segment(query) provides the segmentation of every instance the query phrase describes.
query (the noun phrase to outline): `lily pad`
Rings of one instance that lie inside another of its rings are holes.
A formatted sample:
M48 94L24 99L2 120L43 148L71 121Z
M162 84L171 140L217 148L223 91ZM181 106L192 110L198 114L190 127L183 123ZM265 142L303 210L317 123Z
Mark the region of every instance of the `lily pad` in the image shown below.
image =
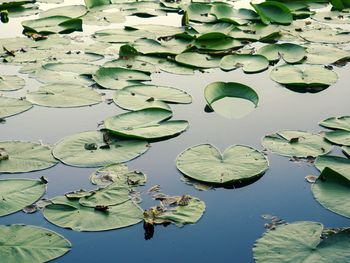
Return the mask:
M263 71L267 69L269 65L269 61L264 56L260 55L235 54L233 55L228 55L223 57L220 62L220 68L227 71L239 68L242 68L245 73L255 73Z
M348 12L332 11L328 11L330 12L317 12L314 16L313 14L312 19L325 23L340 24L349 24L350 22L350 13Z
M325 137L327 140L335 144L345 146L350 146L350 131L340 130L335 130L337 131L326 132Z
M31 103L24 99L19 99L7 97L0 96L0 118L3 118L15 115L23 112L29 110L33 106Z
M66 6L62 6L54 8L49 9L40 13L39 17L43 18L45 17L60 16L64 16L72 18L76 18L82 16L87 13L87 10L85 6L83 5L68 5Z
M251 3L252 6L260 17L261 21L265 24L274 23L280 24L287 25L291 24L293 21L293 16L291 12L287 6L280 2L276 1L267 1L259 4L255 4Z
M323 139L325 138L318 134L314 134L302 131L290 131L281 131L273 134L267 135L263 138L262 143L264 147L274 153L285 156L302 158L315 157L326 154L332 150L332 145Z
M191 96L184 91L170 87L165 86L143 85L129 86L117 92L113 98L114 102L120 107L124 109L131 110L138 110L155 107L170 110L169 106L165 103L183 103L185 104L193 102Z
M324 120L319 123L321 126L332 129L337 129L341 130L350 131L350 116L343 116L339 117L332 117Z
M337 156L331 156L327 155L325 156L319 156L315 161L315 165L318 170L322 172L326 167L327 167L340 174L350 180L350 160L347 158L345 158Z
M335 83L338 78L337 74L333 71L322 66L316 65L312 65L301 67L296 66L292 65L284 65L275 68L271 71L270 75L271 79L279 83L287 86L296 87L307 87L311 88L322 87L327 87Z
M24 79L14 75L0 75L0 91L13 91L21 89L25 86L25 82Z
M0 246L0 253L3 261L8 262L25 263L29 261L32 262L46 262L62 256L71 250L71 243L62 236L50 230L33 226L21 225L8 225L10 226L0 225L0 232L1 239Z
M172 112L168 110L157 108L147 108L141 110L130 112L125 113L108 118L104 122L105 128L117 135L125 137L141 139L161 139L178 135L186 130L188 126L188 122L184 120L174 120L168 121L172 116Z
M62 108L87 106L97 104L101 102L101 95L97 92L91 88L86 87L72 84L64 83L54 83L48 85L42 86L36 91L27 93L26 97L31 103L43 106L50 107L57 107Z
M216 184L225 184L249 180L257 177L263 174L268 168L268 160L262 153L251 147L239 145L235 145L228 147L222 155L217 148L209 144L203 144L188 148L177 157L176 162L177 168L185 175L196 180Z
M127 140L118 138L105 132L97 131L88 131L69 136L61 140L54 146L53 153L54 156L65 164L80 167L96 167L109 165L114 163L125 162L135 158L147 151L149 147L147 141L135 140Z
M19 211L25 207L34 203L41 198L44 194L46 190L46 184L42 180L20 179L7 179L3 180L0 180L0 217Z
M79 200L75 199L69 199L63 196L61 197L57 197L52 200L52 204L46 206L43 211L44 217L50 222L62 228L68 228L77 231L102 231L121 228L136 224L142 221L143 217L143 210L133 202L129 200L118 205L109 206L107 210L100 210L95 208L83 206L79 204Z
M201 54L193 52L186 52L181 54L180 54L175 57L176 62L190 67L207 69L205 68L214 68L219 67L220 60L218 58L212 57L209 55Z
M93 64L85 63L66 63L59 62L55 63L51 63L43 64L42 67L47 70L62 72L69 72L78 74L83 75L91 75L96 72L99 68L99 66Z
M336 233L332 234L326 238L321 238L323 230L323 225L319 223L306 221L301 221L277 227L275 230L267 232L259 239L256 242L253 249L254 258L256 263L263 263L267 262L272 263L278 263L282 262L286 263L299 262L306 262L311 259L314 259L321 263L334 262L346 262L350 255L349 245L350 237L348 229L342 230Z
M349 159L350 157L350 146L344 146L343 145L342 150Z
M339 61L349 60L350 58L350 51L348 50L344 50L334 46L315 44L313 42L313 44L305 46L306 48L306 57L307 57L305 62L309 64L321 64L319 65L327 64L331 64L335 63Z
M311 189L313 194L315 198L321 205L330 210L336 213L344 216L350 218L350 197L349 193L350 189L350 178L346 177L341 174L336 172L330 168L326 167L322 172L316 181L316 183L312 185Z
M8 156L5 158L0 158L0 173L21 173L34 171L46 169L51 167L57 164L57 161L52 156L50 147L43 145L39 143L18 141L2 141L0 144L0 149ZM0 157L3 155L1 153Z
M269 61L276 62L281 58L286 62L292 64L300 62L304 59L306 54L305 49L305 48L299 45L290 43L285 43L281 44L272 44L264 46L263 47L259 49L257 53L262 55L266 57Z
M300 37L310 42L321 43L327 43L331 44L346 43L350 42L350 34L346 31L331 29L324 28L326 29L321 29L317 30L317 34L316 35L314 30L308 30L300 33Z

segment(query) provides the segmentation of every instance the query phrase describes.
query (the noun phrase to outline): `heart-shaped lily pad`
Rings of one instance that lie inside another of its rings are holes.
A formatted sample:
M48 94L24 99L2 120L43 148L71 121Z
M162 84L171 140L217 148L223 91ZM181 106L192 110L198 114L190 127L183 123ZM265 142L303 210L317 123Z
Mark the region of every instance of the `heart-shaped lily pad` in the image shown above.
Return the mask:
M311 157L315 157L326 154L331 151L332 145L323 139L325 138L318 134L314 134L302 131L280 131L273 134L267 135L263 138L262 143L264 147L274 153L285 156L294 157L304 158Z
M147 141L135 140L127 140L118 138L105 132L97 131L88 131L69 136L61 140L54 146L53 153L54 156L65 164L80 167L96 167L109 165L114 163L125 162L135 158L147 151L149 147Z
M142 139L158 139L170 137L175 136L185 131L188 126L188 122L184 120L174 120L168 121L168 119L172 117L172 112L168 110L157 108L146 108L146 109L130 112L125 113L106 119L104 122L105 128L119 136Z
M297 63L304 59L306 52L305 53L305 48L299 45L290 43L285 43L281 44L272 44L264 46L263 47L259 49L257 53L262 55L266 57L269 61L276 62L281 58L286 62L289 63L294 64L292 63Z
M242 68L245 73L253 73L260 72L267 69L269 65L269 61L264 56L260 55L237 54L236 54L232 55L228 55L222 58L220 62L220 68L227 71L239 68Z
M18 90L24 87L25 86L25 82L24 79L14 75L0 75L0 91L13 91Z
M334 117L328 118L320 122L319 125L320 125L327 128L334 129L350 131L350 116L343 116L339 117Z
M217 184L224 184L242 181L252 179L261 175L268 169L268 162L266 157L260 152L253 148L247 146L237 145L231 146L225 150L225 151L222 155L219 150L210 144L203 144L188 148L177 157L176 164L178 169L184 174L189 177L199 181Z
M23 112L29 110L33 106L31 103L24 99L19 99L8 97L6 97L0 96L0 118L3 118L15 115Z
M287 6L280 2L276 1L267 1L257 4L250 3L260 17L261 21L265 24L274 23L280 24L287 25L291 24L293 21L293 17L291 12Z

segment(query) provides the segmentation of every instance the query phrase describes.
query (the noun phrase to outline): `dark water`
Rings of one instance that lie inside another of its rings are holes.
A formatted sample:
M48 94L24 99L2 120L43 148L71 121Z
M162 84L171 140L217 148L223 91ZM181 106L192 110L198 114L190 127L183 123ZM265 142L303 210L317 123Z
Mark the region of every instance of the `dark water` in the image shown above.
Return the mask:
M284 129L295 129L316 132L323 130L318 125L319 121L328 117L349 114L349 66L335 69L340 78L336 84L317 94L297 93L278 85L268 78L269 70L259 74L247 75L239 70L227 73L217 70L207 73L197 73L193 76L177 76L164 73L152 75L152 83L167 85L186 90L193 96L193 104L172 106L175 119L187 119L190 123L190 127L186 132L175 138L161 142L153 143L151 149L144 155L128 163L130 168L146 172L148 176L147 185L139 190L145 191L154 184L160 184L162 192L173 195L190 194L198 197L206 203L207 209L201 220L196 225L188 225L182 228L171 225L167 227L157 226L153 239L145 241L142 224L118 230L90 233L81 233L56 227L45 220L40 212L30 215L20 212L0 218L0 224L29 224L51 229L65 236L73 245L73 250L54 262L230 262L252 262L252 248L255 240L263 234L266 221L261 218L261 214L273 214L289 222L309 220L321 222L328 227L345 227L350 225L350 220L332 213L319 205L313 198L310 187L303 177L310 174L318 175L317 171L311 164L290 162L286 157L269 154L270 168L261 179L250 185L237 189L219 189L201 192L185 184L180 180L182 174L176 169L175 159L178 154L190 146L202 143L211 143L222 150L234 144L244 144L262 150L261 139L265 134ZM124 112L113 104L103 103L95 106L71 109L53 109L36 106L23 114L8 118L5 124L0 124L0 140L39 140L51 144L68 135L84 131L97 129L97 123L110 116ZM203 92L205 85L215 81L235 81L251 86L261 96L258 108L244 118L230 120L213 113L204 112L205 103ZM46 199L80 188L93 189L88 177L95 169L76 168L59 164L53 168L43 171L23 174L1 175L1 179L8 178L37 178L44 175L49 181ZM154 203L147 194L143 194L142 207L146 209ZM0 74L13 72L13 68L1 65ZM30 80L26 89L35 89L37 85L34 80ZM340 151L336 149L333 153L341 155Z

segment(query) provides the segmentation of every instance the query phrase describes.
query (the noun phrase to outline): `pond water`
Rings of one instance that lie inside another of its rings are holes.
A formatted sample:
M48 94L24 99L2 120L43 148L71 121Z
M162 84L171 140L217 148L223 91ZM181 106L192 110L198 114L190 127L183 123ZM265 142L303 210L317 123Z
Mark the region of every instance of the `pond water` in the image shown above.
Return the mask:
M148 176L147 185L141 188L143 201L140 206L145 209L156 204L147 193L147 189L156 184L160 184L162 192L172 195L189 194L198 197L206 203L206 212L198 223L179 228L174 225L156 226L153 238L145 241L142 223L118 230L91 233L77 232L60 228L46 221L41 212L27 214L20 212L0 218L0 224L26 224L45 227L63 235L73 244L72 251L54 262L182 262L253 262L252 249L254 242L265 232L263 214L275 215L289 222L310 220L323 223L327 227L348 227L350 220L327 210L314 200L310 188L304 177L311 174L318 176L319 172L312 165L305 162L292 162L288 158L268 153L270 168L260 179L249 185L235 189L219 188L207 191L199 191L181 181L182 174L176 169L175 160L179 153L191 146L203 143L211 143L223 151L231 145L238 144L248 145L262 151L261 138L266 134L285 129L300 130L315 132L322 130L317 122L329 117L349 114L349 65L341 68L333 68L339 76L337 83L318 93L298 93L277 84L269 78L270 69L258 74L245 74L240 69L228 72L224 72L218 69L203 73L199 72L189 76L182 76L165 73L152 74L152 84L166 85L185 90L193 96L193 103L188 105L172 105L175 119L189 120L190 126L186 132L172 139L154 143L147 153L127 163L129 168L145 172ZM0 124L0 140L15 140L42 141L49 144L53 144L62 138L83 131L96 130L100 122L108 117L125 112L113 104L104 103L95 106L70 109L59 109L36 106L27 112L8 118L4 124ZM206 104L203 91L206 85L216 81L229 81L240 82L253 88L258 94L260 99L258 107L252 110L250 105L242 104L243 110L228 118L225 109L221 114L205 112ZM0 178L38 178L45 175L49 182L45 198L51 198L80 188L91 189L95 188L90 184L89 176L95 169L70 167L59 163L52 168L36 172L21 174L2 174ZM181 17L174 15L167 17L143 19L139 18L128 18L126 24L153 23L179 25ZM10 24L0 24L0 38L17 36L21 35L20 19L11 19ZM23 91L5 93L14 97L22 96L26 90L35 90L41 84L25 75L18 74L26 80L26 86ZM18 68L0 64L0 74L17 74ZM97 27L87 27L83 34L89 35ZM66 4L81 3L83 1L66 1ZM342 155L338 148L332 152L337 155ZM106 98L111 98L113 92L107 92ZM43 5L44 9L58 5Z

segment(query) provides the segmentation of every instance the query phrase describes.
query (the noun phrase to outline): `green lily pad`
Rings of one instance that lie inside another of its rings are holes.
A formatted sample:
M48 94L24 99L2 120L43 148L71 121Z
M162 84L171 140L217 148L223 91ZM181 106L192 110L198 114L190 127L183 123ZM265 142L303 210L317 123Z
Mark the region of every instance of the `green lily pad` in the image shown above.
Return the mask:
M81 18L83 19L83 23L87 25L100 26L107 26L112 23L121 23L125 22L125 16L126 15L121 12L115 11L117 12L111 12L100 10L96 11L90 11L87 13L82 17Z
M146 176L144 173L136 171L130 171L126 165L122 164L113 164L111 165L97 169L90 177L90 181L95 184L101 187L106 186L112 183L117 182L119 185L132 187L145 185L146 181Z
M306 45L306 60L305 62L309 64L321 64L319 65L327 64L331 64L335 63L339 61L348 60L350 59L350 51L341 49L334 46L323 45L317 44Z
M45 17L60 16L64 16L72 18L76 18L82 16L87 13L87 10L85 6L83 5L68 5L66 6L62 6L54 8L49 9L40 13L39 17L43 18Z
M114 102L120 107L124 109L131 110L139 110L147 108L161 108L165 109L170 110L169 106L165 103L183 103L185 104L193 102L191 96L184 91L170 87L165 86L143 85L138 85L134 86L130 86L116 92L115 96L113 98Z
M97 41L101 42L114 43L126 43L133 42L139 39L144 38L153 38L156 36L155 35L149 32L140 30L128 30L117 28L115 29L108 29L96 31L93 35L93 38Z
M109 206L107 210L100 210L95 208L83 206L79 204L79 199L69 199L63 196L61 197L57 197L52 200L52 204L46 206L43 211L44 217L51 223L63 228L68 228L77 231L102 231L121 228L136 224L142 221L143 217L143 210L133 202L129 200L118 205Z
M194 2L186 5L183 5L182 8L185 11L187 11L190 21L207 23L216 21L216 17L214 15L210 14L212 6L212 5L206 3Z
M216 112L221 115L228 118L239 118L244 116L252 111L258 105L259 99L258 94L251 88L243 84L232 82L224 83L226 82L215 82L206 86L204 93L207 102L209 107Z
M46 184L42 180L20 179L7 179L3 180L0 180L0 217L19 211L25 207L34 203L41 198L44 194L46 190Z
M46 262L62 256L71 250L71 243L62 236L50 230L33 226L21 225L8 225L10 226L0 225L0 232L1 239L0 252L3 262L8 262L25 263L29 261L34 262Z
M172 39L167 41L161 40L158 41L153 39L139 39L133 43L133 47L140 53L147 55L162 56L177 55L185 51L189 48L189 44L191 43L191 40L174 38Z
M344 146L343 145L342 150L349 159L350 157L350 146Z
M341 130L350 131L350 116L343 116L339 117L332 117L324 120L319 123L321 126L332 129L337 129Z
M349 24L350 22L350 13L348 12L332 11L328 11L330 12L317 12L314 16L313 14L312 19L322 22L326 23L339 24Z
M273 69L270 74L271 79L283 85L294 87L309 87L307 88L325 87L329 86L335 83L338 78L337 74L333 71L322 66L316 65L311 65L302 67L298 67L293 65L283 65Z
M101 95L97 92L91 88L86 87L72 84L64 83L54 83L48 85L42 86L36 91L27 93L26 97L31 103L36 104L41 106L52 107L66 108L71 107L79 107L92 105L97 104L101 102Z
M335 29L323 28L325 29L321 29L317 30L317 34L316 35L314 30L309 30L301 32L299 36L304 39L310 42L323 43L335 44L340 43L346 43L350 42L350 34L346 31L339 30Z
M156 67L155 65L141 60L135 59L129 57L126 59L119 59L106 62L106 63L102 66L106 68L115 67L123 68L131 70L135 70L143 72L147 74L150 74L156 72Z
M149 74L139 71L117 67L115 68L101 68L93 75L93 79L101 86L108 89L121 89L127 86L129 86L141 84L141 81L147 81L151 80Z
M295 44L288 43L285 43L281 44L272 44L264 46L263 47L259 49L257 53L262 55L266 57L269 61L276 62L281 58L286 62L292 64L297 63L301 61L305 58L306 52L305 53L305 48L299 45Z
M0 144L0 149L7 154L7 158L0 158L0 173L21 173L34 171L46 169L51 167L57 164L57 161L52 156L50 147L43 145L39 143L18 141L2 141ZM0 157L3 155L1 153Z
M33 105L29 102L26 100L0 96L0 118L3 118L15 115L21 113L30 109Z
M280 24L287 25L291 24L293 21L293 16L291 12L287 6L280 2L274 1L267 1L259 4L255 4L251 3L252 6L260 17L261 21L265 24L274 23Z
M345 146L350 146L350 131L340 130L335 130L337 131L326 132L325 137L327 140L335 144Z
M321 172L327 167L340 174L350 180L350 161L349 159L337 156L331 156L328 155L324 156L319 156L315 161L315 167Z
M105 5L109 5L111 4L111 0L84 0L86 7L89 9L96 7L104 6Z
M146 141L136 140L127 140L118 138L110 135L105 132L95 131L88 131L69 136L61 140L54 146L53 155L62 162L68 165L80 167L96 167L109 165L114 163L125 162L134 159L148 150L148 145Z
M223 57L220 62L220 68L227 71L239 68L242 68L245 73L255 73L263 71L267 69L269 65L269 61L264 56L260 55L237 54L236 54L232 55L228 55Z
M47 70L63 72L69 72L78 74L83 75L91 75L96 72L99 68L99 66L93 64L85 63L66 63L59 62L55 63L47 63L42 65L43 68Z
M313 195L318 202L327 209L331 210L331 211L346 217L350 218L350 197L349 193L350 189L350 182L349 178L345 177L341 174L336 172L330 168L326 167L322 172L316 181L311 187Z
M176 62L190 67L207 69L205 68L214 68L219 67L220 59L212 57L209 55L201 54L193 52L186 52L181 54L180 54L175 57Z
M0 75L0 91L13 91L21 89L25 86L25 82L24 79L14 75Z
M314 134L302 131L281 131L276 133L265 136L262 141L263 146L267 149L274 153L285 156L302 158L315 157L326 154L332 150L332 145L323 139L325 138L318 134Z
M180 75L190 75L194 74L194 70L191 68L185 66L181 66L181 65L173 61L165 59L166 58L155 57L143 56L139 59L141 60L155 65L157 69L165 72Z
M188 148L177 157L176 162L177 168L184 174L189 177L199 181L217 184L224 184L238 182L255 178L263 174L268 168L268 160L262 153L253 148L240 145L235 145L228 147L222 155L219 150L210 144L203 144Z
M104 122L105 128L117 135L125 137L141 139L160 139L175 136L185 131L188 126L188 122L184 120L174 120L168 121L172 116L172 112L168 110L157 108L147 108L141 110L130 112L125 113L108 118Z
M282 262L286 263L299 262L306 262L309 260L316 260L321 263L334 262L346 262L350 255L349 244L350 238L348 229L342 230L325 238L321 238L323 230L323 225L319 223L306 221L301 221L277 227L275 230L266 233L259 239L256 242L253 249L254 259L256 263L263 263L267 262L272 263L278 263Z

